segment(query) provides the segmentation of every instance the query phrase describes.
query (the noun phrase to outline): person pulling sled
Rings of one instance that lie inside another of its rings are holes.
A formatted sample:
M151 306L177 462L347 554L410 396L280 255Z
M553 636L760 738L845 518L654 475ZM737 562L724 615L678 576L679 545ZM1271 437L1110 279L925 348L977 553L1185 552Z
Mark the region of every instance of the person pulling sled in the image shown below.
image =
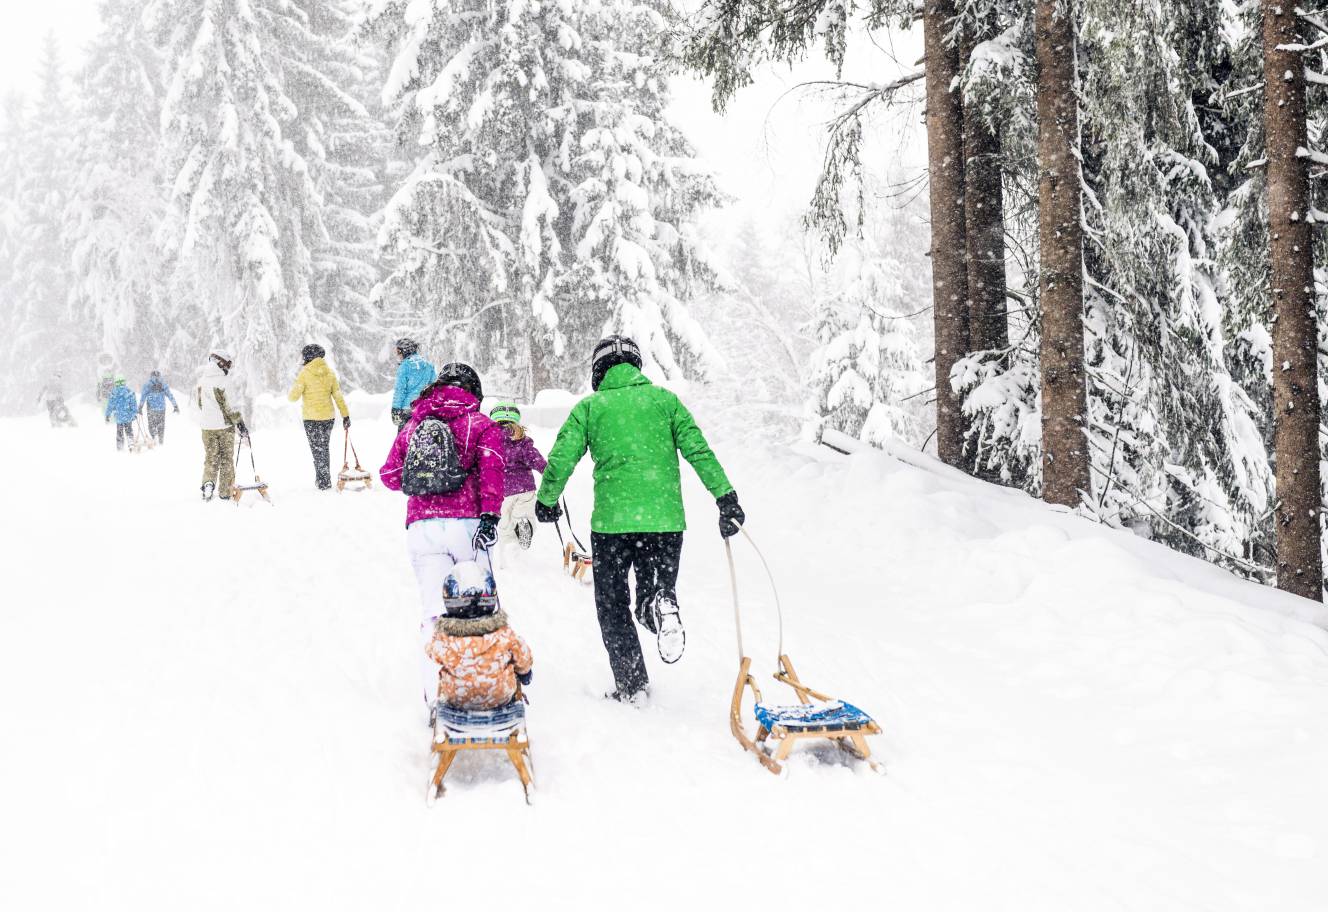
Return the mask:
M326 353L322 346L310 343L302 349L303 365L288 396L289 401L302 401L302 418L315 470L315 482L318 490L329 490L332 486L330 463L330 439L335 417L333 403L341 411L343 428L349 429L351 421L338 379L325 360Z
M127 443L132 447L135 442L134 428L133 423L138 413L138 403L134 393L127 386L124 376L116 376L105 409L105 421L109 424L114 416L116 427L116 450L123 451Z
M597 343L592 359L591 394L574 406L552 447L536 498L535 512L540 522L556 522L562 514L558 501L578 462L588 450L594 463L594 505L591 523L591 547L594 557L594 588L598 619L615 681L614 699L630 701L647 688L649 681L638 636L633 626L629 571L636 573L636 619L656 636L660 656L667 664L679 661L686 639L675 592L685 524L678 454L688 461L710 493L718 499L720 533L726 538L736 533L745 519L733 486L688 410L674 393L652 384L642 372L642 353L632 340L613 334Z
M165 407L168 398L176 415L180 412L179 407L168 384L163 380L160 370L153 370L141 391L139 412L147 411L148 434L159 443L164 443L165 419Z
M202 372L192 398L195 407L198 411L205 454L203 477L201 488L203 501L210 501L216 493L221 500L229 502L234 488L236 433L243 440L248 440L249 433L237 405L238 395L229 374L233 363L232 355L223 349L214 349L209 355L208 362Z
M494 570L488 553L497 540L497 526L503 501L504 441L502 430L479 410L483 394L479 376L469 365L454 363L443 366L436 381L424 389L414 401L410 419L402 426L378 475L386 488L407 494L406 533L408 555L415 574L422 606L421 634L425 701L430 703L438 680L438 666L423 653L433 634L436 620L445 614L444 582L457 564L483 561L490 573Z

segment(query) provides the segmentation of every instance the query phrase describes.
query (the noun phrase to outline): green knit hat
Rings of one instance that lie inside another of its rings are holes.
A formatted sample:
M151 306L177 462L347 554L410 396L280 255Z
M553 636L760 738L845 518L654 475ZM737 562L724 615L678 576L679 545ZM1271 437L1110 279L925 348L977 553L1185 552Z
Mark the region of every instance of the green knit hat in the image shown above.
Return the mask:
M493 408L490 412L490 418L497 422L504 423L508 422L513 423L520 423L521 415L519 408L514 403L500 403Z

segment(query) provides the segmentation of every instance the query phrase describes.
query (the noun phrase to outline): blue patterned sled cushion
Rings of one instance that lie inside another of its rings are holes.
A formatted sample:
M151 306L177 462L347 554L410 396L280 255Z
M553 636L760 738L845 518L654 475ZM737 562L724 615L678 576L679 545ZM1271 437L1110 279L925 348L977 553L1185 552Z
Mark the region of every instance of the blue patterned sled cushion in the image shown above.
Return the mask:
M446 728L463 730L470 732L480 729L494 729L509 728L525 718L525 703L518 701L493 710L466 710L453 708L440 703L437 710L439 720Z
M755 715L759 724L767 730L772 730L777 726L782 726L786 729L816 729L832 731L849 730L863 727L872 722L871 716L851 704L838 701L826 703L782 705L755 704Z

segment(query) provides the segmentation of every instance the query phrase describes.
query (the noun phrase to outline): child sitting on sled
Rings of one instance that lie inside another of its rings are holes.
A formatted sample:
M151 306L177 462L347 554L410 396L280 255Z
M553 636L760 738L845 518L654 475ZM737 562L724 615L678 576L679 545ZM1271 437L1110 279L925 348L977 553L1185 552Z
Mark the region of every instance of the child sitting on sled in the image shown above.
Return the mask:
M434 636L427 646L427 654L440 665L438 695L440 702L452 708L466 710L490 710L510 704L516 697L518 682L527 686L532 678L532 657L529 647L508 625L506 616L498 605L492 573L473 561L456 564L444 583L444 602L446 613L436 619Z

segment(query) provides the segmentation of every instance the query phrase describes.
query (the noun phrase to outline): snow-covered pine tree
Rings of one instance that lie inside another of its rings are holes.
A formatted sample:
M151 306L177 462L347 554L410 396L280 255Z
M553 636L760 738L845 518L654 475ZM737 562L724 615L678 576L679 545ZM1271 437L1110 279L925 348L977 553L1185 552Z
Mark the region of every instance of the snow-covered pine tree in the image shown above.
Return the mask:
M883 255L873 240L853 239L842 248L837 265L841 275L839 289L818 301L814 332L818 346L812 354L807 386L812 393L805 432L810 439L819 440L824 429L831 428L876 446L895 440L917 448L923 445L922 395L931 386L919 354L913 320L918 317L917 303L926 296L914 267L896 256Z
M280 35L291 60L283 68L283 80L301 112L305 135L294 144L311 164L311 174L321 199L321 217L327 236L312 247L312 292L319 334L329 339L344 383L380 391L391 386L395 367L382 361L389 340L381 311L370 297L381 278L377 245L377 224L387 197L387 169L392 136L379 100L383 63L374 48L357 48L355 39L359 0L290 0L301 14L287 19Z
M39 90L16 137L19 145L10 155L21 159L18 176L13 185L10 261L6 295L12 307L1 343L4 363L19 366L5 395L9 407L29 402L52 372L77 366L79 356L91 348L89 327L75 318L68 305L71 278L63 233L65 209L73 176L71 113L58 43L53 33L46 36L39 69Z
M344 238L335 238L324 215L328 206L341 219L366 175L354 171L350 186L336 186L348 161L329 165L329 137L349 133L337 118L360 118L366 125L371 116L340 82L351 62L338 31L345 24L339 8L308 0L153 0L148 10L169 62L162 119L164 162L183 221L176 252L177 285L188 294L180 324L191 334L195 353L217 341L234 349L251 391L284 385L298 361L296 354L303 343L320 338L339 356L331 334L351 346L361 330L357 315L341 320L344 301L314 300L315 293L340 296L344 289L316 283L320 276L335 284L348 277L344 256L364 226L351 218ZM363 365L369 358L348 349L348 364ZM364 285L368 275L349 275L352 296L355 280Z
M79 142L73 151L78 173L66 214L66 236L75 278L71 303L80 320L95 329L98 350L108 352L118 365L138 376L158 367L173 373L192 368L196 353L188 348L188 334L178 332L169 303L169 264L164 248L174 221L157 164L161 87L161 58L141 18L150 0L101 0L101 30L88 49L88 57L78 82L80 89L77 116Z
M642 346L647 365L670 377L713 361L713 350L688 312L687 301L713 277L699 249L694 223L699 212L722 201L712 179L696 164L690 144L666 118L670 8L654 0L575 0L541 5L508 0L433 5L374 0L367 28L393 45L397 54L383 96L397 106L400 138L418 144L418 162L389 205L381 241L394 266L381 294L406 297L422 323L434 327L432 346L490 369L518 365L522 374L506 378L512 389L526 393L555 384L579 386L586 380L585 360L596 338L608 331L626 332Z

